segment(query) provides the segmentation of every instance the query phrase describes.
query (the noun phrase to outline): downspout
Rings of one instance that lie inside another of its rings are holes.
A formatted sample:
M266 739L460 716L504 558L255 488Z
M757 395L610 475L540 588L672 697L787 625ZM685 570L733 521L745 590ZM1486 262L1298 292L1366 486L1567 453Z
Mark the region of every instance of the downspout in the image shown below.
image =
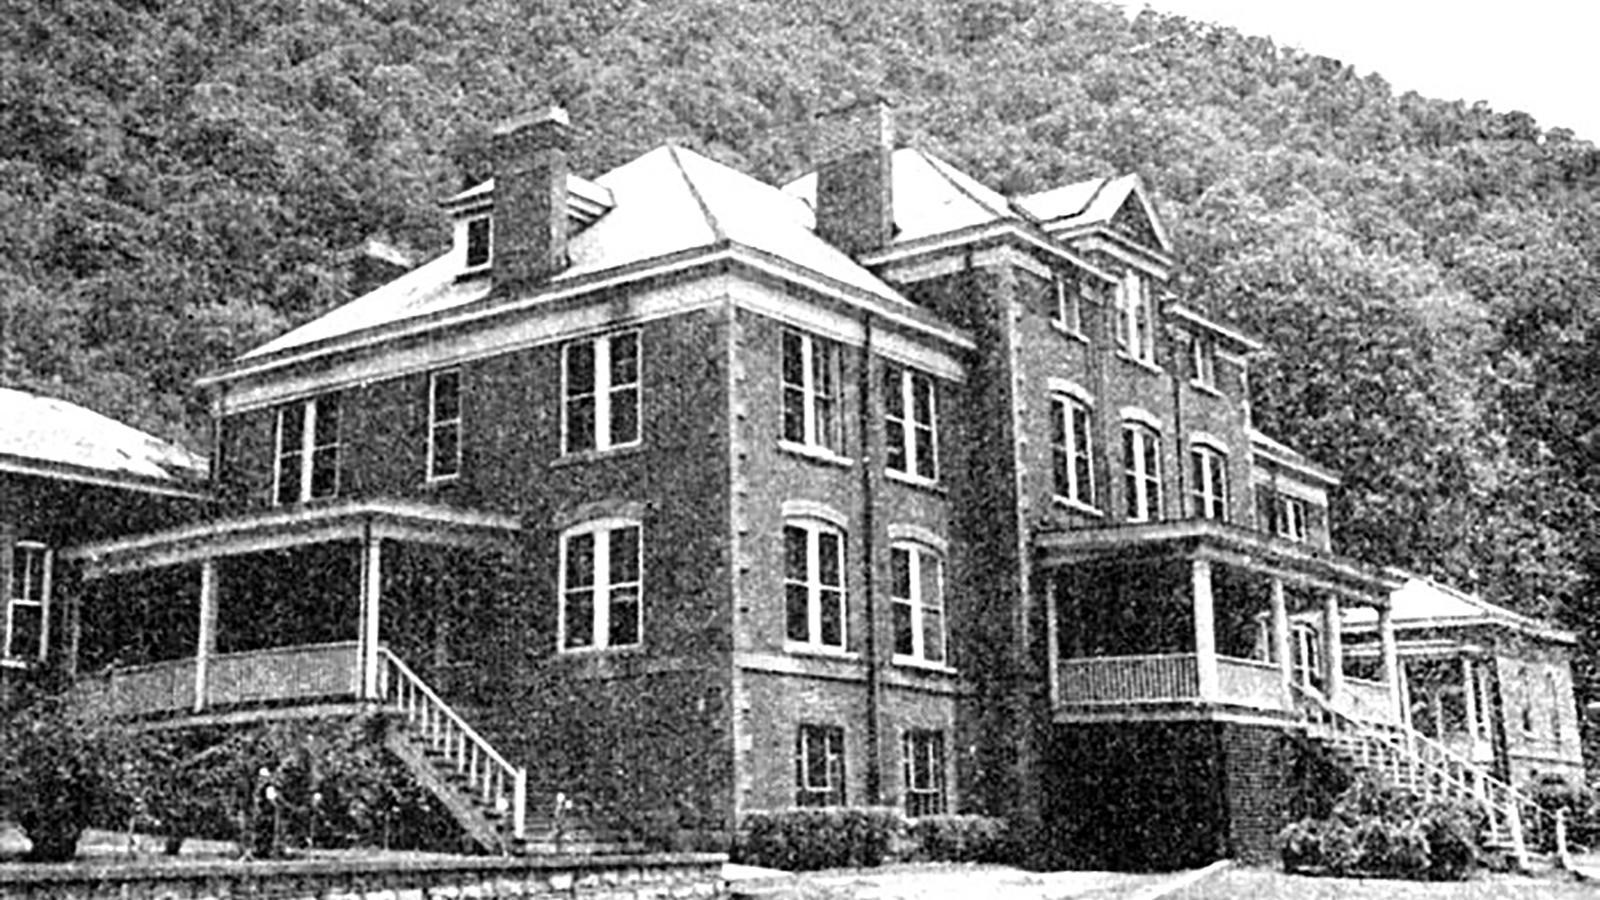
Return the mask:
M876 441L875 422L878 399L873 388L872 363L874 340L873 319L869 312L862 317L863 341L860 353L858 377L859 405L858 438L863 509L862 518L862 540L864 587L864 604L866 617L865 648L868 688L867 732L868 760L866 787L868 803L876 805L882 802L882 669L879 651L879 622L876 574L876 498L878 491L877 455L872 451Z

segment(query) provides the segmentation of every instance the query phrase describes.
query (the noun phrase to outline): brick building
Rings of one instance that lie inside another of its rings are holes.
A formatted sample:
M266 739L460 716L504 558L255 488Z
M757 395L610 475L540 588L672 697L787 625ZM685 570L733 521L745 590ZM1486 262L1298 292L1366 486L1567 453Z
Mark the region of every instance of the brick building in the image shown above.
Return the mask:
M81 607L80 666L127 663L103 683L128 712L228 723L310 703L331 713L377 702L398 713L391 746L420 772L458 764L471 790L429 780L483 847L528 834L545 812L569 802L595 814L649 813L694 831L725 834L743 811L805 805L894 804L912 815L973 811L1013 816L1059 858L1146 865L1260 853L1294 807L1309 733L1338 727L1381 743L1400 720L1387 579L1330 551L1326 497L1338 478L1251 427L1248 368L1258 344L1171 292L1175 248L1138 178L1097 179L1024 197L1005 197L924 151L895 147L886 109L868 103L821 120L813 172L779 189L681 148L662 147L590 181L568 170L574 132L560 111L508 124L493 135L494 179L446 200L455 242L439 258L247 354L206 380L215 397L217 515L188 525L88 544L69 554ZM1339 623L1351 605L1371 609L1381 638L1376 680L1346 674ZM151 621L174 625L133 660L120 636ZM451 748L445 764L417 751L428 742Z

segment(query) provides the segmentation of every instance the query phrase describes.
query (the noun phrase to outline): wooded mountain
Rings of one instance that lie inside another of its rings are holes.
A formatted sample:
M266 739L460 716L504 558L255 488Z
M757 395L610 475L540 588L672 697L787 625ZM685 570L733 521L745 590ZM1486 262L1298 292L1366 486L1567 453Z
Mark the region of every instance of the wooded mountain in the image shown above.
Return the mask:
M894 100L901 136L1012 192L1090 177L1136 170L1152 185L1182 251L1182 294L1269 343L1253 371L1259 425L1345 475L1335 512L1338 543L1354 556L1425 572L1518 608L1584 626L1596 617L1600 555L1600 310L1600 150L1522 114L1395 93L1378 77L1229 30L1147 11L1136 18L1087 0L885 0L867 5L837 0L590 0L571 4L480 0L58 0L0 0L0 384L60 395L204 449L204 399L192 379L267 337L348 299L350 282L336 255L375 233L428 255L447 240L434 202L486 173L486 136L495 121L555 100L587 131L575 167L591 176L665 141L686 145L771 181L806 170L806 128L814 112L870 91Z

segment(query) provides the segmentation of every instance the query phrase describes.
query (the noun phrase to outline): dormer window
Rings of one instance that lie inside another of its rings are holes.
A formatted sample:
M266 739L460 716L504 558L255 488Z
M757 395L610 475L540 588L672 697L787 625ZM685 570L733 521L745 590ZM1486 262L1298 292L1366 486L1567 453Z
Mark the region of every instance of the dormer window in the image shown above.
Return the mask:
M1145 276L1138 272L1130 271L1125 274L1119 287L1117 337L1119 348L1125 355L1137 361L1153 365L1155 360L1154 323L1154 299Z
M491 216L483 215L466 221L466 268L471 269L481 268L490 264L491 254Z

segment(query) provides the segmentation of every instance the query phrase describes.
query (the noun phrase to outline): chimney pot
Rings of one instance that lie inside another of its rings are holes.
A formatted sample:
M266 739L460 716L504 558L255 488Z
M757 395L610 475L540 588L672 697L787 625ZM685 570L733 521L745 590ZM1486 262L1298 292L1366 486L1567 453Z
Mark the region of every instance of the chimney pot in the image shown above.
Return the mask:
M519 287L551 277L567 266L568 217L567 212L567 179L569 172L569 155L576 136L566 111L557 105L534 113L510 119L495 128L491 139L494 170L493 282L495 291Z

